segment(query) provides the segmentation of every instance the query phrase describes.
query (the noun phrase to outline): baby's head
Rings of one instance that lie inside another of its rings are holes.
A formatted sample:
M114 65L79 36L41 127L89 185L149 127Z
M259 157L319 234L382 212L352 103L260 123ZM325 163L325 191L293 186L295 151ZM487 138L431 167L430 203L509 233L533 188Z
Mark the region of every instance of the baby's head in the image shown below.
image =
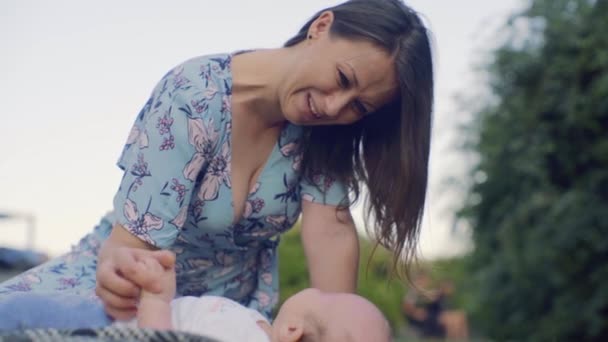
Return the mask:
M365 342L374 341L381 342L390 341L390 328L384 316L376 306L364 298L355 294L323 292L317 289L310 288L299 292L287 299L280 309L272 327L271 338L272 342L305 341Z

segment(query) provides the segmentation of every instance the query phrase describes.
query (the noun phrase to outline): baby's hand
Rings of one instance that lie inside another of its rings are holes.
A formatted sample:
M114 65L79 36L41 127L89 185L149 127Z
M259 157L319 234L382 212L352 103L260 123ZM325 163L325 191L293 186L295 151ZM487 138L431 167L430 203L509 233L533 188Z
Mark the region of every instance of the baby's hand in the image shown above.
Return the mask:
M163 266L155 257L145 257L138 260L137 263L134 274L130 275L130 279L142 287L140 301L150 298L160 299L169 303L174 298L176 289L176 280L174 262L167 267ZM155 288L161 288L160 292L154 291L151 287L152 284L156 284ZM166 251L168 253L172 252Z

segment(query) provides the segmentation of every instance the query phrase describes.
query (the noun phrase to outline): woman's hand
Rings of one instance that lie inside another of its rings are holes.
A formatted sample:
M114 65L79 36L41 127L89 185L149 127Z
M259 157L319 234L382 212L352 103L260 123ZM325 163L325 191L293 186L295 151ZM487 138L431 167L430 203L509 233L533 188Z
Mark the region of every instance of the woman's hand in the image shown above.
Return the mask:
M169 304L175 296L176 290L175 257L172 252L165 250L160 250L156 252L156 257L148 257L142 258L137 261L137 270L131 275L130 280L141 286L140 305L147 299L164 301ZM162 258L170 261L170 265L164 265L159 262L158 258ZM161 291L151 291L157 288Z
M160 285L152 281L145 283L137 283L132 280L132 276L136 273L138 266L138 261L147 257L154 257L163 265L168 265L174 260L170 255L160 251L153 251L151 246L129 233L121 225L115 225L110 235L100 249L98 256L96 294L102 301L107 314L118 320L126 320L135 317L141 287L145 287L149 292L161 292Z

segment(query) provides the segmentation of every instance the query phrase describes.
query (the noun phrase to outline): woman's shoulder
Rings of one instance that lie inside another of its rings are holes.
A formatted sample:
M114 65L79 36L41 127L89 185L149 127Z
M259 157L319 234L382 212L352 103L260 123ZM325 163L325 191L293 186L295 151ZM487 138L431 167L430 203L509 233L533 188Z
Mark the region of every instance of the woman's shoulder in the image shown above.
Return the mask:
M232 58L232 53L219 53L215 54L203 55L190 58L184 61L177 66L181 66L185 68L188 67L192 67L199 70L199 72L201 68L211 68L215 71L220 71L225 70L228 68Z
M226 77L230 76L230 65L232 57L232 54L226 53L218 53L220 54L203 55L190 58L178 64L169 71L166 76L189 76L193 77L195 76L199 77L210 76L222 76Z
M232 54L226 53L217 53L219 54L203 55L190 58L178 64L168 71L162 78L160 84L164 89L168 89L171 93L177 91L185 91L204 92L208 89L230 94L232 78L230 65Z

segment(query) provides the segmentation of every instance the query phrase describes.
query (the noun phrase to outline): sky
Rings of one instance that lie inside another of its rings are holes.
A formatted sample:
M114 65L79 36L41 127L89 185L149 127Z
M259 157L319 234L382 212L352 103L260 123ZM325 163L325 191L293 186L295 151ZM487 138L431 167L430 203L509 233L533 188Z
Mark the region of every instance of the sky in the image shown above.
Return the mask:
M0 114L3 128L0 137L0 212L30 215L35 218L35 234L31 240L35 249L54 255L62 254L94 227L110 208L122 174L115 164L134 120L158 80L172 67L193 56L246 49L278 47L292 35L317 11L341 2L324 0L225 0L221 1L195 0L116 0L94 1L70 0L2 0L0 4ZM509 15L527 4L524 0L412 0L405 2L419 12L433 33L435 73L435 106L428 200L420 238L420 254L424 259L462 254L471 247L466 229L453 229L453 211L463 199L444 185L447 177L464 174L471 162L458 153L453 143L460 133L456 127L466 114L459 110L455 96L480 86L473 69L498 42L496 33ZM0 220L0 245L20 248L27 245L27 222L21 219ZM362 222L360 206L353 209L356 222Z

